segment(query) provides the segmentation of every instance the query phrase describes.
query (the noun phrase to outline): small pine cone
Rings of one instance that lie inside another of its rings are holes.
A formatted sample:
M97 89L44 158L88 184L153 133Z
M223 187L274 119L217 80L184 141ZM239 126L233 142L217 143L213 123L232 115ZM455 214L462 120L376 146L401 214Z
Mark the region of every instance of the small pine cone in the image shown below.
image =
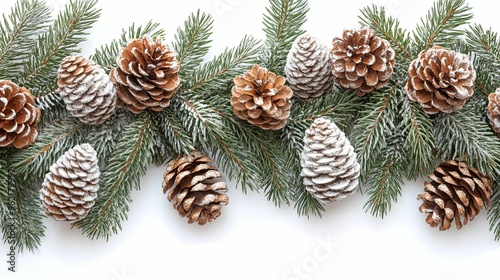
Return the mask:
M438 46L435 46L428 50L423 51L419 54L417 59L413 60L409 68L409 78L406 84L405 89L408 97L411 101L418 102L426 113L431 114L435 114L440 112L449 113L456 109L463 107L468 99L471 98L474 92L474 85L476 77L476 73L470 60L467 55L450 50L444 49Z
M244 75L235 77L230 102L233 108L233 112L240 118L247 121L251 124L259 127L265 130L278 130L286 126L292 104L290 100L293 94L291 88L285 85L286 79L273 73L258 65L254 65L251 70L247 71Z
M342 38L337 37L333 39L333 49L331 50L330 57L332 61L332 72L334 76L336 84L348 89L355 89L358 96L363 96L383 86L388 82L392 75L395 62L395 53L388 41L374 35L374 30L369 28L364 28L360 30L344 30Z
M492 182L489 177L483 174L476 169L469 166L464 162L456 160L450 160L441 164L435 169L434 173L427 176L432 182L425 182L424 187L425 193L417 195L422 202L419 211L423 213L428 213L426 221L432 228L438 226L441 231L449 229L454 218L457 229L459 229L468 222L469 218L472 221L480 211L483 206L489 204L492 193Z
M500 137L500 88L497 88L495 92L488 95L488 107L487 115L490 121L493 130L494 130L498 137Z
M112 70L110 73L111 80L116 83L119 101L127 106L129 110L136 114L140 113L146 110L160 111L169 106L171 99L174 94L180 87L180 79L178 72L180 68L180 64L177 60L175 53L171 50L158 38L151 39L147 38L134 40L123 48L116 60L118 67Z
M316 119L305 133L304 142L304 149L301 155L302 176L305 187L314 197L324 204L343 199L348 196L356 192L358 185L358 180L360 173L360 166L357 161L356 154L353 147L343 132L332 122L328 119L320 117Z
M60 95L71 115L79 119L82 123L95 125L103 123L115 113L117 101L117 96L115 87L108 76L102 68L94 63L93 61L80 56L67 56L61 63L58 72L58 84L60 91Z
M0 147L13 147L19 149L26 147L36 141L38 134L36 127L40 121L41 111L39 108L35 107L35 100L29 90L23 87L21 87L10 81L6 80L0 80Z
M169 162L166 170L164 174L163 191L165 193L170 190L167 196L169 201L175 200L173 205L182 217L188 217L188 223L192 223L196 222L200 225L210 222L220 216L222 206L227 205L229 201L228 196L222 193L227 192L227 187L223 180L219 180L222 176L216 167L209 165L212 161L207 157L203 155L200 152L196 151L189 155L183 156Z
M50 167L50 171L46 175L40 191L40 198L46 214L59 221L67 221L73 223L82 219L87 215L91 208L95 203L99 187L98 183L100 174L96 152L88 143L76 146L65 153Z
M329 50L326 46L321 44L318 39L307 34L299 36L294 42L288 55L285 70L286 77L295 96L307 101L320 97L329 92L333 86L333 76L331 70L331 64L329 56Z

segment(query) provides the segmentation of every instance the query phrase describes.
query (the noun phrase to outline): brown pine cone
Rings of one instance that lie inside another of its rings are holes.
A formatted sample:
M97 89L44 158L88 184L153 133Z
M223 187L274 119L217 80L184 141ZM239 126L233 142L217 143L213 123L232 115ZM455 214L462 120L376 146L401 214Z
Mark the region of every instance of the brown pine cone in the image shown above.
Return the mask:
M148 38L134 40L122 49L121 53L117 58L118 67L110 71L111 80L116 83L118 96L121 105L123 102L131 112L138 114L146 110L160 111L169 106L171 98L180 86L180 79L178 72L180 68L180 64L175 57L175 53L162 43L159 38L150 39Z
M469 218L472 221L484 206L489 204L492 193L492 182L488 176L483 174L476 169L467 165L467 163L456 160L450 160L441 164L435 169L434 173L429 175L430 182L425 182L424 187L425 193L417 195L422 202L419 211L427 214L426 222L432 227L438 226L441 231L449 229L453 220L455 220L456 227L459 229L468 222Z
M108 76L102 68L94 63L93 61L80 56L68 56L62 61L58 70L58 83L60 90L60 95L71 115L79 119L82 123L89 124L101 124L111 117L115 112L117 101L117 96L115 87Z
M0 80L0 147L13 147L19 149L26 147L36 141L38 134L36 127L40 121L41 111L39 108L35 107L35 102L34 98L28 89L19 86L11 81L5 80Z
M406 92L409 99L420 104L424 111L430 114L435 114L440 112L449 113L456 109L463 107L467 100L471 98L474 92L474 85L476 77L476 73L470 60L467 55L450 50L444 49L439 46L435 46L428 50L423 51L419 54L417 59L413 60L409 68L409 78L405 87Z
M292 89L285 85L286 79L273 73L258 65L254 65L251 70L247 71L244 75L235 77L230 102L233 108L233 112L240 118L247 121L251 124L266 130L278 130L286 126L292 104L290 100L293 94Z
M332 61L332 72L335 78L335 83L345 88L356 90L356 95L363 96L385 85L389 80L392 75L395 62L395 53L388 41L374 35L374 30L369 28L364 28L360 30L344 30L342 38L337 37L333 39L333 49L331 50L330 57Z
M228 196L222 193L227 192L227 187L223 180L219 180L222 176L216 167L209 165L212 161L197 150L190 155L183 156L169 162L166 170L164 174L163 191L165 193L170 190L167 196L169 201L175 200L173 205L182 217L188 217L188 223L192 223L196 222L200 225L210 222L220 216L222 206L227 205L229 201Z
M489 93L488 100L487 115L490 121L493 130L494 130L498 137L500 137L500 88L497 88L495 92L490 94Z

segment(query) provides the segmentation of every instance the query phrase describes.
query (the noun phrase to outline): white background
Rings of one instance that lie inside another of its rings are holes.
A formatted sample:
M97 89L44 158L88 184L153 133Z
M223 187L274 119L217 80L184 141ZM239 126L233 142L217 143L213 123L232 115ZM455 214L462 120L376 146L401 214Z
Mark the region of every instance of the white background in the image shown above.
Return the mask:
M460 231L453 228L445 233L431 228L424 221L425 215L418 212L419 201L415 197L423 190L423 180L406 184L401 196L387 217L383 219L373 217L362 209L366 199L359 193L345 200L329 206L322 219L298 217L292 207L277 208L261 194L255 193L244 194L230 182L230 202L216 221L203 227L187 224L168 203L161 190L163 168L151 167L142 182L142 190L134 193L128 221L123 223L123 231L109 240L91 241L67 224L45 219L47 229L40 248L35 254L27 253L17 256L16 273L8 273L6 261L0 262L0 279L90 279L117 280L170 279L387 279L466 280L488 275L488 279L499 279L496 265L500 257L500 247L489 230L485 211ZM190 13L199 9L212 14L215 20L212 55L220 53L226 46L233 46L247 33L263 39L261 19L267 0L211 0L160 1L145 0L137 1L101 1L97 6L102 9L102 15L83 47L83 55L90 55L95 48L119 36L122 28L126 28L133 22L144 24L150 19L160 22L167 31L167 41L172 41L177 26L181 25ZM360 8L374 3L366 0L330 1L310 0L310 13L305 28L328 44L345 29L359 27L357 20ZM411 29L427 11L434 1L384 0L377 3L385 6L390 14L399 18L404 26ZM477 22L500 32L497 9L490 1L470 1ZM14 0L1 0L0 13L8 12ZM47 0L56 10L69 1ZM7 245L0 245L1 260L6 260Z

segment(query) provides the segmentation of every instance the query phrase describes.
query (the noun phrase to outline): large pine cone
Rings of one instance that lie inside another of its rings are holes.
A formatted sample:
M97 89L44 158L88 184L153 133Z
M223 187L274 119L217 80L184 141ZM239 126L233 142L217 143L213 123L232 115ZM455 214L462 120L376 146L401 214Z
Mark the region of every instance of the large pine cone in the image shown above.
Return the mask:
M14 147L18 149L24 148L36 141L38 134L36 127L38 124L40 119L41 113L40 109L35 107L35 102L34 98L28 89L21 87L10 81L6 80L0 80L0 147Z
M285 86L286 79L273 73L258 65L254 65L251 70L246 72L244 75L235 77L230 102L233 108L233 112L240 118L247 121L251 124L266 130L278 130L286 126L288 118L290 114L292 91L288 86Z
M40 197L46 214L59 221L67 221L72 223L81 220L87 215L91 208L95 203L99 187L98 183L100 174L96 152L89 144L82 144L74 147L61 156L50 168L50 172L46 174L40 193Z
M152 39L146 38L134 40L122 49L121 53L117 58L118 67L112 70L110 73L111 80L116 83L119 101L126 104L129 110L137 114L147 110L160 111L169 106L171 98L180 86L180 79L178 72L180 68L180 64L177 60L174 52L161 42L159 38Z
M333 39L333 48L330 55L332 62L332 72L335 78L335 83L345 88L356 90L356 94L360 96L366 95L374 90L383 86L387 83L392 75L395 62L395 53L388 41L374 35L374 30L369 28L364 28L360 30L344 30L342 38L337 37Z
M61 63L58 72L58 85L60 88L60 94L67 108L71 115L79 119L82 123L89 124L101 124L111 117L115 112L117 101L117 96L115 87L108 76L102 68L94 63L93 61L80 56L67 56Z
M476 77L476 73L470 60L467 55L450 50L444 49L438 46L434 47L419 54L417 59L413 60L409 68L409 78L405 87L406 92L409 99L420 104L424 111L430 114L435 114L440 112L449 113L456 109L463 107L468 99L471 98L474 92L474 85Z
M189 155L183 156L169 162L166 170L164 174L163 191L165 193L170 190L167 196L169 201L175 200L173 205L182 217L188 217L188 223L192 223L196 222L200 225L210 222L220 216L222 206L227 205L229 201L228 196L222 193L227 192L227 185L220 179L222 176L216 167L209 165L212 161L207 157L203 155L200 152L196 151Z
M324 204L342 199L356 192L358 185L358 180L360 173L360 166L357 161L356 154L353 147L343 132L332 122L328 119L324 118L317 118L305 132L304 143L304 148L301 156L302 176L305 187L314 197Z
M492 183L489 177L483 174L476 169L469 166L464 162L455 160L451 160L441 164L435 169L434 173L429 175L430 182L425 182L424 187L425 193L417 195L422 200L422 204L419 209L420 212L427 214L426 222L432 227L438 226L441 231L449 229L454 219L456 226L459 230L463 225L467 224L468 220L473 220L480 211L483 206L489 204L492 191Z
M490 121L493 130L494 130L498 137L500 137L500 88L497 88L495 92L488 95L488 106L487 115Z
M329 56L329 49L318 41L318 39L307 34L298 37L293 44L287 58L287 62L285 68L286 77L295 96L307 101L320 97L329 92L333 86L333 76L331 70L331 64Z

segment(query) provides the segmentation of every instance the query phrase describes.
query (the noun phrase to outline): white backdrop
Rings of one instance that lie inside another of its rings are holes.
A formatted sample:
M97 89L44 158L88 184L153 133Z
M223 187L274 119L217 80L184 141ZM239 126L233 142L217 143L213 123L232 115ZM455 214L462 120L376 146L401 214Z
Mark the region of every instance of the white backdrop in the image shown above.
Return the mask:
M423 180L407 183L400 198L385 219L376 218L362 210L366 199L359 193L345 200L329 206L322 219L298 217L292 207L277 208L260 193L243 194L233 183L229 183L230 202L216 221L203 227L187 224L168 203L161 190L163 168L151 167L142 181L142 190L134 193L128 221L123 223L123 231L106 242L102 240L91 241L67 224L45 219L47 230L40 249L35 254L27 253L17 256L16 273L7 272L8 264L4 261L0 265L0 279L86 279L119 280L166 279L395 279L462 280L486 276L490 279L499 279L495 267L500 257L500 247L489 230L485 211L460 231L453 228L445 233L431 228L424 221L425 215L418 212L419 201L415 197L423 190ZM95 48L120 35L121 29L127 27L133 22L144 24L150 19L160 22L167 31L167 41L171 41L176 28L181 25L190 13L199 9L212 14L215 20L212 55L220 53L226 46L233 46L247 33L263 39L261 20L267 0L200 0L166 1L141 0L101 1L97 4L103 13L83 47L83 55L90 55ZM374 2L370 0L330 1L310 0L310 11L306 29L328 44L346 28L358 28L359 9ZM411 29L434 1L384 0L376 3L385 6L390 14L399 18L404 26ZM470 0L475 16L474 21L500 32L497 10L488 1ZM15 0L1 0L0 13L8 12ZM61 0L47 0L57 10L69 1ZM0 244L1 261L6 259L7 245Z

